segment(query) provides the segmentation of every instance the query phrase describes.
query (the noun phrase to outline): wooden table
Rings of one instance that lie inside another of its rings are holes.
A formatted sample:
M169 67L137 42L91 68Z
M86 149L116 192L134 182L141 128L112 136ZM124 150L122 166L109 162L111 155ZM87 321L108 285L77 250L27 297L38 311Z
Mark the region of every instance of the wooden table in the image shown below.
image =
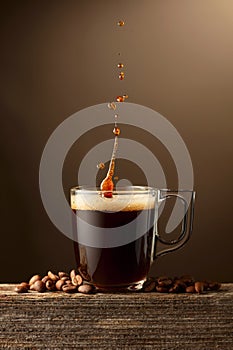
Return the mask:
M210 292L201 295L193 294L170 294L148 293L118 294L97 294L89 295L75 294L71 295L59 292L16 294L14 290L15 285L0 285L0 349L99 349L185 349L233 349L233 284L224 284L219 292Z

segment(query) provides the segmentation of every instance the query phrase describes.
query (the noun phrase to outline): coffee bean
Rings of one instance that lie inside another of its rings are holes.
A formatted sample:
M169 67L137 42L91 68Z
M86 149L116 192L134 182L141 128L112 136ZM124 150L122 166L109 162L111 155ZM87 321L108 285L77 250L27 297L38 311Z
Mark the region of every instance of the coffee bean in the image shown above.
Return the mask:
M91 279L91 278L88 273L87 270L87 266L85 265L81 265L83 266L79 266L78 271L81 276L83 279L83 280L88 281L92 280Z
M79 275L75 275L77 276L72 277L72 284L76 286L80 286L82 283L82 277Z
M85 294L88 294L92 292L93 291L93 287L91 285L87 284L84 284L78 287L78 292Z
M31 285L30 289L41 293L45 292L46 288L45 283L43 281L39 280L36 281L32 284L34 285Z
M76 286L75 286L71 284L65 284L62 286L62 290L67 293L73 293L77 291L77 290Z
M160 283L169 279L169 277L167 276L161 276L157 278L157 282Z
M185 293L195 293L196 291L195 286L193 285L189 285L191 286L187 286L185 291L187 292Z
M169 288L172 284L173 283L172 279L169 278L164 276L165 277L161 277L157 279L157 282L160 287L164 287Z
M55 274L50 271L49 270L47 274L48 276L51 280L57 282L55 281L59 280L59 277Z
M64 284L73 285L71 280L69 279L64 281L66 283Z
M47 275L43 277L42 280L45 284L48 280L51 280L49 276Z
M25 282L20 283L17 287L16 285L15 292L20 293L27 293L29 288L29 284Z
M46 281L45 286L46 284L46 289L50 291L55 291L56 289L55 281L53 281L50 279Z
M72 281L72 278L75 278L76 274L75 270L74 269L70 271L70 278Z
M41 276L37 274L37 275L32 276L30 280L29 279L29 284L30 286L38 280L41 280Z
M213 291L216 291L220 289L221 288L221 284L217 282L212 282L211 280L208 284L208 288Z
M20 285L28 289L30 288L30 285L26 282L21 282Z
M150 292L154 290L156 286L156 284L155 280L151 279L149 279L145 281L143 285L143 288L144 292Z
M78 283L78 285L81 285L83 281L82 277L80 275L76 275L76 279Z
M209 283L207 281L203 281L203 285L204 291L207 291L209 288Z
M57 281L55 287L56 285L56 289L60 291L62 290L62 287L65 283L65 281L61 279Z
M156 286L156 291L160 293L168 293L169 289L168 291L168 288L160 286Z
M177 280L174 282L174 286L177 286L177 288L179 291L180 292L185 292L187 285L181 280Z
M204 289L204 283L199 281L196 281L198 282L194 282L196 283L194 284L196 292L200 294L203 293Z
M184 283L185 283L186 286L194 285L195 281L194 277L190 275L184 275L180 277L179 280L180 280Z
M60 279L64 278L65 277L69 278L69 274L65 272L61 271L62 272L58 272L58 275Z
M180 288L178 284L175 284L169 288L169 293L177 293L181 292Z
M69 276L63 276L65 277L62 277L59 279L65 281L70 280Z

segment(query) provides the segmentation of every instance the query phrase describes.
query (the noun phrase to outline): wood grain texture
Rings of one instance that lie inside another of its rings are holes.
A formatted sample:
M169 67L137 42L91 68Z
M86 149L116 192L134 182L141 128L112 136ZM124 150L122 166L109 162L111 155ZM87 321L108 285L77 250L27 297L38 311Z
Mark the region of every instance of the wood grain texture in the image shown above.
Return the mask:
M136 349L222 349L233 349L233 284L224 284L220 292L209 292L203 295L144 293L122 294L100 294L86 295L78 294L70 295L58 292L40 294L35 292L24 294L15 294L13 285L0 285L0 349Z

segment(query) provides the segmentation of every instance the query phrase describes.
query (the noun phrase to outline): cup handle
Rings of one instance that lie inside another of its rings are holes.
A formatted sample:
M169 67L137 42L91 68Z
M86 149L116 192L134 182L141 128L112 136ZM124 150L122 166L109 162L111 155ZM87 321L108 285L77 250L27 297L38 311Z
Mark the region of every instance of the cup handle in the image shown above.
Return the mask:
M195 192L190 190L179 190L175 191L169 190L159 190L159 197L158 202L160 203L170 198L174 198L175 197L182 202L184 209L184 213L183 218L181 222L181 230L179 234L178 238L171 240L166 240L159 235L158 228L156 233L157 239L163 246L170 246L165 248L155 253L155 257L158 257L181 248L189 239L191 235L193 227L194 208L195 196Z

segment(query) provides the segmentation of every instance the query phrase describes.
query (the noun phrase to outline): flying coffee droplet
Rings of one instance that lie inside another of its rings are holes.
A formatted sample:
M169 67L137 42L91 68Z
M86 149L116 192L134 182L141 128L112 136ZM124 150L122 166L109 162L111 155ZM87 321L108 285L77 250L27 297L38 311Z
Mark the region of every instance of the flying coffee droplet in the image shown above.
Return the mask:
M119 68L123 68L124 67L123 63L118 63L117 67Z
M105 164L102 162L98 164L97 167L98 169L102 169L101 170L105 168Z
M116 100L118 101L116 102L124 102L125 98L124 96L117 96Z
M108 104L108 108L112 110L116 110L117 107L115 103L113 102L109 103Z
M115 181L118 181L119 179L118 175L117 177L116 175L114 178Z
M118 26L122 27L123 25L124 27L125 23L123 20L119 20L117 24L118 24Z
M120 128L116 127L114 127L113 132L115 136L119 136L120 132Z
M124 72L120 72L119 77L120 80L123 80L125 76Z
M124 99L128 99L126 98L130 97L126 94L123 95Z
M117 113L114 117L115 118L115 122L114 123L115 127L117 127L118 115Z

